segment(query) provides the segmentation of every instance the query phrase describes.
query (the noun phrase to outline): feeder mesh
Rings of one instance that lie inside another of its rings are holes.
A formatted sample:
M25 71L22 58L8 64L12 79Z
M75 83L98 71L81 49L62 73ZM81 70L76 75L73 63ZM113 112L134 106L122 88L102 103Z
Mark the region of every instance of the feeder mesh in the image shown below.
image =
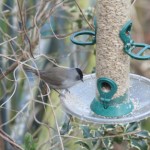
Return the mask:
M127 92L129 87L129 67L130 61L128 55L124 53L123 48L123 44L119 36L119 33L123 25L129 20L130 0L97 0L97 37L96 64L96 72L97 78L104 77L110 78L116 82L118 87L117 93L115 94L113 98L119 97L120 96Z

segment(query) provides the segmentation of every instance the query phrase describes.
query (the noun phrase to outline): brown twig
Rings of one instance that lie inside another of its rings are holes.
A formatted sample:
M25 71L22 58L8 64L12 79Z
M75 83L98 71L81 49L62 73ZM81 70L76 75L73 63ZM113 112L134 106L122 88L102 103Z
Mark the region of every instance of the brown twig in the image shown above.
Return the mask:
M82 10L76 0L74 0L80 11L83 17L90 27L91 29L95 30L93 26L89 23L84 14Z
M25 34L25 36L29 44L29 50L32 57L34 58L32 51L32 48L31 43L26 30L24 21L22 15L20 5L18 0L17 1L17 2L19 10L20 18L22 23L22 27Z
M139 129L131 132L126 133L122 133L113 135L109 135L98 137L84 138L74 136L66 135L61 135L61 137L68 138L70 138L84 141L94 140L103 139L110 138L121 137L129 135L135 135L140 132L142 131ZM58 135L54 136L56 137L60 136Z
M83 29L83 28L79 30L78 30L65 34L54 34L59 38L64 38L69 36L76 32L82 31ZM53 35L49 35L51 36L46 36L40 37L43 39L52 38L56 37Z
M131 4L133 5L136 1L137 0L131 0Z
M1 80L6 76L12 72L18 65L18 61L17 61L13 63L1 76L0 74L0 80ZM22 55L19 60L22 60L24 57Z
M0 137L4 140L8 142L10 143L8 144L10 144L17 150L25 150L17 144L10 136L1 129L0 130Z

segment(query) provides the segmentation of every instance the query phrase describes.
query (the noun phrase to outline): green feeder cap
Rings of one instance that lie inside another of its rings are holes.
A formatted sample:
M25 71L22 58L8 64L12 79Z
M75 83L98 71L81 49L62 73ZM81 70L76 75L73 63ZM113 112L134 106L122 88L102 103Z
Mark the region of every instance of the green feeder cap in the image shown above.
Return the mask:
M113 97L117 90L117 84L111 79L103 77L104 78L99 78L97 81L97 88L99 92L99 96L95 98L94 99L91 104L90 107L91 109L95 114L110 117L116 117L128 114L133 110L133 105L131 101L128 101L128 92L127 92L123 95L119 97L113 99Z

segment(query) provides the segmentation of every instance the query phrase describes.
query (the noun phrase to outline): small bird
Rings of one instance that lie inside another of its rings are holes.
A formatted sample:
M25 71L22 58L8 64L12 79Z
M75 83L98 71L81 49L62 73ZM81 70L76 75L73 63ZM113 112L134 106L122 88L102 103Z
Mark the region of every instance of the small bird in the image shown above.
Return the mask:
M47 83L48 83L51 88L56 89L67 89L71 87L77 83L77 81L83 81L83 75L82 71L78 68L57 67L59 66L55 67L51 67L49 70L45 71L41 70L31 69L27 67L24 67L25 70L29 72L31 72L38 76Z

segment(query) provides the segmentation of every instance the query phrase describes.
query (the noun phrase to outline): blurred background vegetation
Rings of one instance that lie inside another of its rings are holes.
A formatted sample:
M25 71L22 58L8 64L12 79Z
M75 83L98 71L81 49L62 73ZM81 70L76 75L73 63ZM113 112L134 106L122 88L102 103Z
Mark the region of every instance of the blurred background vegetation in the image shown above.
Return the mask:
M0 0L0 72L0 111L1 115L0 120L0 150L11 150L15 149L36 150L58 150L62 149L69 150L74 150L87 149L94 150L109 149L120 150L127 149L127 143L129 140L129 135L125 136L125 135L115 137L118 133L133 132L141 128L139 124L136 123L124 126L106 126L88 125L67 115L63 109L59 98L59 94L51 89L49 93L46 93L45 88L38 78L29 73L25 73L22 67L23 63L40 69L47 69L56 63L64 66L75 67L83 67L85 75L95 72L95 46L89 46L83 47L75 45L70 42L70 36L73 32L88 29L92 30L90 26L93 26L93 19L95 15L95 10L96 0L67 0L63 1L57 0L6 0ZM133 21L133 26L132 35L135 41L150 44L150 0L136 0L129 10L128 10ZM131 72L150 78L150 61L139 61L131 59ZM132 139L130 149L143 148L141 145L144 145L144 149L148 149L147 144L143 142L145 141L145 136L149 138L149 134L145 130L150 131L150 127L149 126L150 120L148 119L141 122L142 128L144 132L140 143L134 136L134 142ZM105 136L111 135L112 137L101 139L103 140L94 139L85 142L84 139L91 137L102 137Z

